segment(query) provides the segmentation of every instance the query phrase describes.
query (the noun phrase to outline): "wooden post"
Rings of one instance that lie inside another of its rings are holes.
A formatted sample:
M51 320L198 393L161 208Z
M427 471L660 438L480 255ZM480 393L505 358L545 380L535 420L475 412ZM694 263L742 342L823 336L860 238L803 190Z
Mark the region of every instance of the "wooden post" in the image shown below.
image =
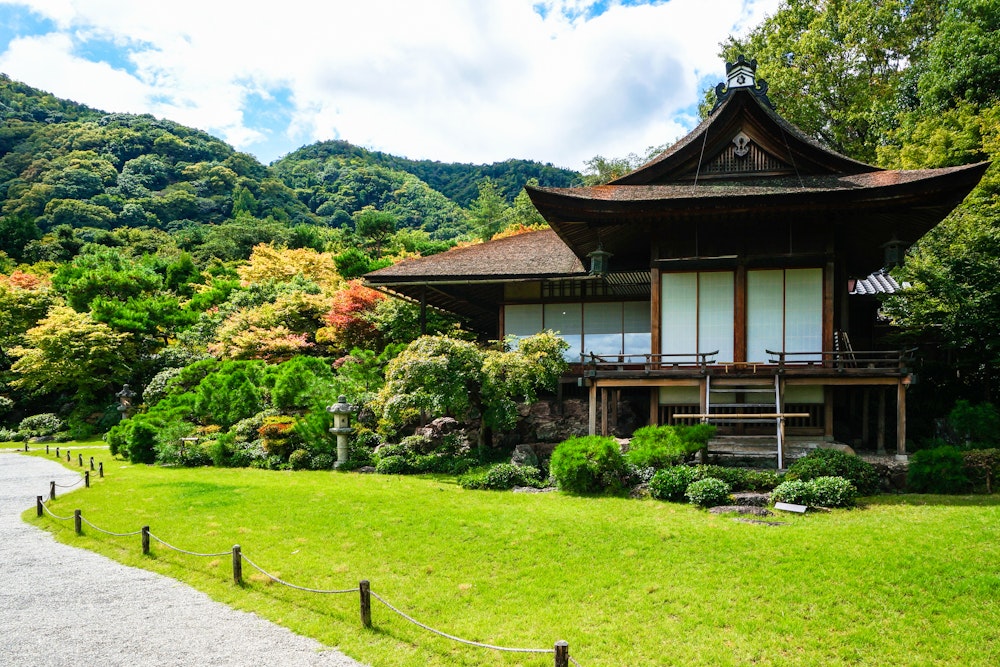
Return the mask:
M82 454L78 454L78 465L81 467L83 467L84 463Z
M597 430L597 387L593 379L591 381L589 392L588 430L588 435L596 435Z
M233 577L234 583L238 586L243 586L242 573L242 564L241 547L238 545L234 545L232 549L232 561Z
M824 388L824 439L832 442L834 433L834 411L833 388L827 384Z
M103 462L99 462L99 477L102 478L104 477Z
M36 508L38 517L43 517L43 496L36 496Z
M897 458L906 458L906 386L903 381L899 381L897 385Z
M880 387L878 391L879 392L878 407L877 445L877 454L882 455L886 454L885 445L886 417L886 406L885 389Z
M84 479L85 483L85 487L88 488L90 487L90 471L85 471Z
M27 442L25 442L24 449L25 452L28 452L29 450L29 446Z
M71 458L71 454L70 450L67 450L66 453L66 461L69 462L70 462Z
M869 445L870 439L870 397L871 389L868 387L864 387L862 394L862 441L866 447Z
M602 388L600 392L601 406L601 435L606 437L608 434L608 396L609 392L607 388Z
M59 458L60 458L60 447L57 446L55 452L56 457Z
M371 617L370 588L370 582L366 580L359 581L360 605L360 609L361 621L364 628L372 628Z
M91 471L95 470L95 465L94 458L92 455L90 458L90 469Z
M49 496L50 500L55 500L56 496L56 484L54 480L50 482L50 492Z
M50 447L47 443L46 445L46 453L47 455L50 454Z
M554 663L555 667L569 667L569 648L568 643L564 640L560 640L555 643L554 649L555 657Z
M143 526L141 530L142 550L143 555L148 555L150 552L150 541L149 526Z
M659 387L650 387L649 423L652 426L659 425Z
M75 531L77 535L82 535L82 523L81 510L77 508L74 512L74 523Z

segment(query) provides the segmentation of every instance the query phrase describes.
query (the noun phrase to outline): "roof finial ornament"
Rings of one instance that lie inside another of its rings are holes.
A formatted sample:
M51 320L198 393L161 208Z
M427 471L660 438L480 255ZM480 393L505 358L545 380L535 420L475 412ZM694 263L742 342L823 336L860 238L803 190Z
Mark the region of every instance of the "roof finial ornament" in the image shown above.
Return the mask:
M726 62L727 79L725 83L719 83L715 89L717 100L712 110L712 114L738 89L746 89L760 99L771 109L775 108L766 95L768 87L767 82L762 79L758 81L756 77L757 61L754 59L747 61L744 55L739 55L735 63Z

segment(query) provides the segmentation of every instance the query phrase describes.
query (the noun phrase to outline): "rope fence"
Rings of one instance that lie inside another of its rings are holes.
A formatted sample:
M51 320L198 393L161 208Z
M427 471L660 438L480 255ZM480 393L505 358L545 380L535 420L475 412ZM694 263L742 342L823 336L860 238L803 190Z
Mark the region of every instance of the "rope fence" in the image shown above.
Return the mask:
M441 631L421 622L402 611L376 592L372 591L368 580L362 580L357 587L345 589L318 589L290 583L270 573L246 556L238 544L230 550L221 552L203 553L184 549L171 544L151 533L148 526L143 526L140 530L120 533L107 530L96 525L82 516L81 509L74 510L74 515L65 517L53 513L40 495L36 500L38 517L42 517L44 513L59 521L74 520L76 534L81 536L83 523L99 532L114 537L142 536L142 553L147 556L150 552L150 539L171 550L195 557L219 557L232 555L234 585L243 586L242 563L246 563L273 582L292 589L308 593L332 595L358 593L359 597L361 621L364 628L372 628L371 611L372 596L391 611L410 623L438 636L462 644L494 651L516 653L549 654L554 655L554 667L582 667L569 653L569 644L562 640L555 642L553 648L522 648L501 646L469 640ZM55 487L72 488L86 481L89 488L89 470L84 478L71 485L59 485L54 481L50 482L50 500L55 500ZM84 465L80 456L80 466Z

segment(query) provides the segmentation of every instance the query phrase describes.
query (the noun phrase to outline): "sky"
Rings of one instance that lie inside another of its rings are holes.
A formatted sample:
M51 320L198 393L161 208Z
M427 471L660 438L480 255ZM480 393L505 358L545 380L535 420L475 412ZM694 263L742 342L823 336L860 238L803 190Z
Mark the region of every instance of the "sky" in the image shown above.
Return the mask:
M31 86L107 112L147 113L206 131L268 163L307 144L335 139L409 158L482 164L514 158L536 160L579 171L593 156L620 157L679 139L697 124L697 104L704 89L724 79L725 63L718 58L719 44L731 34L744 34L777 9L780 0L282 0L170 0L0 0L0 72Z

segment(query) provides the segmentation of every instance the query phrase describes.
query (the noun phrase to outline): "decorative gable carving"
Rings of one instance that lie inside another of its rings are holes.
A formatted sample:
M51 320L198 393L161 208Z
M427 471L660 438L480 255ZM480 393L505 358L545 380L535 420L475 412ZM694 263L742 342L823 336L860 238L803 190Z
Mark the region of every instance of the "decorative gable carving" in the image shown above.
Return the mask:
M785 172L792 171L791 165L777 158L758 145L741 130L733 138L721 151L702 165L700 176Z

